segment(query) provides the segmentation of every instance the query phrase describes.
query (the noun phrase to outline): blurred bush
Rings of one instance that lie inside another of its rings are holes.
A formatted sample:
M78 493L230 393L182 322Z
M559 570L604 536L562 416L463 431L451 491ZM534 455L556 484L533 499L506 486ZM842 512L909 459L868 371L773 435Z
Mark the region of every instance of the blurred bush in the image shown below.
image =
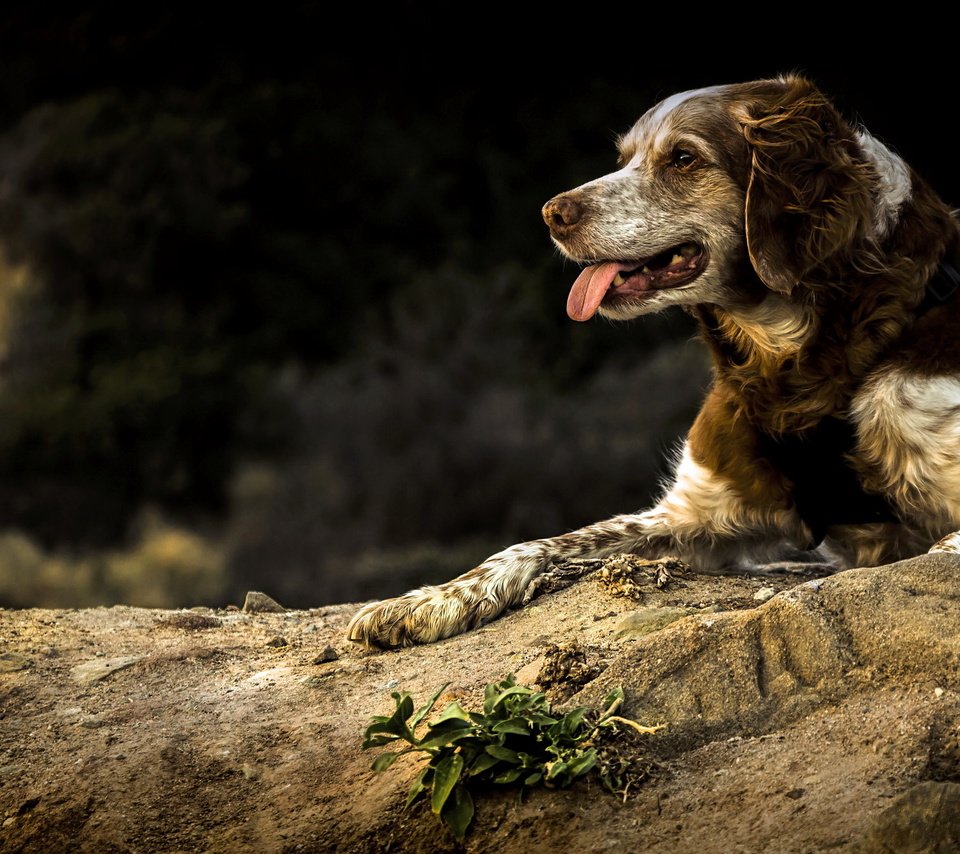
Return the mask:
M520 271L507 269L485 283L454 269L426 277L399 301L388 324L368 334L353 360L311 376L292 370L279 378L279 393L298 414L299 433L294 452L281 464L245 466L234 481L233 510L226 538L231 579L242 588L266 585L289 602L334 601L379 596L423 583L434 583L466 570L491 553L520 540L552 535L606 516L641 508L656 490L670 450L694 416L708 378L706 353L694 342L666 343L643 358L611 361L582 381L558 388L529 352L536 347L510 317L526 283Z
M287 604L307 605L377 595L449 576L519 539L549 535L647 502L666 450L690 420L706 376L701 354L677 343L691 332L681 318L651 318L634 328L571 324L562 312L576 270L552 253L538 211L546 197L614 165L607 129L623 129L649 97L621 83L581 82L566 93L563 111L537 89L511 92L509 114L495 120L503 95L497 83L465 87L415 63L395 77L359 76L351 56L324 55L314 68L267 73L255 64L209 65L200 85L171 85L156 79L156 64L136 57L180 45L181 31L170 21L101 44L122 51L129 75L107 86L102 68L84 78L45 76L24 43L2 41L29 89L2 84L10 96L0 113L0 421L0 604L198 604L264 587ZM98 6L68 33L92 55L113 21ZM404 72L435 81L428 93Z
M224 557L221 549L198 533L169 526L155 512L141 514L136 526L138 530L130 547L123 549L104 549L81 556L46 552L24 533L16 531L0 534L0 601L7 607L80 607L125 603L146 607L178 607L205 604L222 606L227 588Z

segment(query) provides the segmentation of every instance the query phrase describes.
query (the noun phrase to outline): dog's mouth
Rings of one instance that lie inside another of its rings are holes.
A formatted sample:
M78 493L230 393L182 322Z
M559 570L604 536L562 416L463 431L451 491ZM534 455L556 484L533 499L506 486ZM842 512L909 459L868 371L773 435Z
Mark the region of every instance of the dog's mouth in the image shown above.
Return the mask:
M611 306L623 301L647 299L660 290L677 287L693 280L706 268L707 256L705 248L693 242L683 242L645 259L626 261L605 261L588 266L579 275L570 292L567 303L567 312L570 318L577 321L586 321L594 316L602 304Z

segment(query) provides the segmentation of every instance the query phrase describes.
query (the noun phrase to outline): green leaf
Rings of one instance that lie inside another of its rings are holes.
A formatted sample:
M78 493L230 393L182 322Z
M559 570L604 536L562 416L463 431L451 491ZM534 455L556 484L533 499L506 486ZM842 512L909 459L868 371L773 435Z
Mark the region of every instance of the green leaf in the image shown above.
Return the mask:
M391 696L395 699L396 709L391 717L381 716L375 717L372 723L365 732L366 739L364 743L364 749L375 746L380 746L392 740L389 736L396 738L402 738L412 744L416 744L416 739L406 722L413 711L413 701L409 694L393 692ZM380 735L379 739L373 739L374 735Z
M516 768L518 769L511 769L493 778L493 782L499 784L507 784L515 782L524 773L523 769Z
M446 802L441 813L442 818L451 830L457 840L463 841L467 830L474 816L474 805L472 797L465 786L459 783L454 787L452 795Z
M546 772L546 780L552 780L556 778L567 770L567 763L561 760L546 763L544 767Z
M362 745L362 749L366 750L375 747L383 746L397 740L399 738L393 735L381 734L369 735L369 729L368 734Z
M377 756L372 765L372 770L379 772L387 770L399 757L402 754L398 752L387 752Z
M471 721L470 716L462 708L457 701L453 701L446 707L437 719L431 726L435 727L437 724L450 719L457 719L463 721Z
M471 725L462 721L453 719L444 723L450 726L430 730L417 745L420 750L433 750L457 743L460 739L472 737L473 729Z
M397 710L393 717L394 719L398 718L405 722L413 713L414 707L413 700L410 694L406 692L399 693L397 692L392 692L391 695L395 700L397 704Z
M425 767L411 785L406 802L405 801L404 809L408 808L427 790L427 786L423 783L427 774L432 770L430 767Z
M574 736L583 723L583 720L588 710L586 707L578 707L566 715L561 721L561 730L564 735L569 736Z
M488 745L485 749L487 754L494 757L499 760L516 763L520 760L517 752L498 745Z
M530 731L527 722L521 718L514 717L496 724L493 728L493 732L515 734L525 736L530 736Z
M488 753L484 753L479 755L469 768L468 773L469 776L475 776L484 772L497 765L500 760Z
M487 715L491 714L502 692L512 687L516 684L514 675L510 674L498 683L490 683L486 686L484 696L484 710Z
M541 772L535 772L524 779L523 784L529 786L535 785L537 783L541 780L543 776Z
M441 686L432 696L427 703L418 710L413 716L409 725L411 730L415 730L417 726L430 711L436 703L443 691L450 683L448 682Z
M494 703L492 709L496 709L500 705L508 698L520 694L526 694L528 695L532 693L531 689L525 686L515 685L501 692L496 698Z
M568 769L572 779L580 776L588 771L597 764L597 757L595 749L591 748L578 756L570 760L568 764Z
M447 799L459 780L463 769L463 758L458 754L453 754L444 758L435 766L431 797L431 808L434 813L439 815Z

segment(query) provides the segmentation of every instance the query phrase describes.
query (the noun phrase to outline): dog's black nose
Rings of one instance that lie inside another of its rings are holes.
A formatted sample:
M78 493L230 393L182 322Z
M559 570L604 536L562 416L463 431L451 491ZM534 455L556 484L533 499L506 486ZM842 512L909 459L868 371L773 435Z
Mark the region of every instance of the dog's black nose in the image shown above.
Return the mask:
M552 234L558 239L568 235L575 230L583 215L583 206L568 195L560 195L548 201L542 210L543 217Z

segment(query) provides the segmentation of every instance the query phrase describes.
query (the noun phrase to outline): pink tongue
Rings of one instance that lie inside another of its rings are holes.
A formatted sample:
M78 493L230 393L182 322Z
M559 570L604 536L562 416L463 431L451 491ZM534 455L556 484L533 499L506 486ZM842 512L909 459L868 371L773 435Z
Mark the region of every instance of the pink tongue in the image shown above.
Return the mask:
M587 267L580 273L571 290L567 302L567 312L569 317L576 321L587 321L596 313L606 293L609 289L617 273L622 269L623 265L615 262L608 262Z

